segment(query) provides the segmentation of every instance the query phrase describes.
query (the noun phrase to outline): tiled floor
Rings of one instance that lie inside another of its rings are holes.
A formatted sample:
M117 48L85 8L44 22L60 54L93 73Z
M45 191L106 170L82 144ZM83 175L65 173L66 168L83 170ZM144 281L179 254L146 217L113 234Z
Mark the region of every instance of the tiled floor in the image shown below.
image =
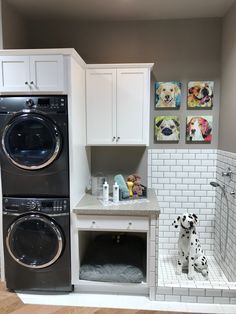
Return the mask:
M208 256L209 272L209 276L208 280L199 273L195 271L195 276L194 280L189 280L187 277L187 272L185 272L180 275L176 275L176 271L177 257L168 255L159 255L158 276L158 286L172 287L176 287L201 288L226 289L236 289L236 282L229 282L220 268L213 256Z

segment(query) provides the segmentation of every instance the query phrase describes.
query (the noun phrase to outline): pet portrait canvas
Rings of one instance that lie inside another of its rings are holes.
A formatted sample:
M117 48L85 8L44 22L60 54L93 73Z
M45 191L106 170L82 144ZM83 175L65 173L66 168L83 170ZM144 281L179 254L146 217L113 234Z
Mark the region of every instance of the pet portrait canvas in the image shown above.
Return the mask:
M154 130L155 130L154 134L155 140L156 142L163 141L169 141L178 142L180 138L180 125L179 118L176 116L156 116L154 120Z
M189 142L195 142L210 143L212 140L212 129L213 117L211 116L188 116L187 118L186 133L186 141Z
M176 81L173 81L169 82L156 82L155 85L155 109L179 109L181 104L181 83Z
M213 96L214 82L212 81L202 81L196 82L198 81L192 81L188 83L188 94L187 105L188 109L212 109L213 105Z

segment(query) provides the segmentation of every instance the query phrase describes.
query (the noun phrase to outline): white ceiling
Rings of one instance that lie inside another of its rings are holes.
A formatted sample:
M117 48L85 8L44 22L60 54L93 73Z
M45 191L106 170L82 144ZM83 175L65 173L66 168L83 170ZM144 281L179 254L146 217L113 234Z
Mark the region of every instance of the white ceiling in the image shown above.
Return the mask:
M127 20L146 20L167 19L219 17L223 17L235 0L3 0L12 5L18 11L24 15L33 19L56 19L60 18L67 19L92 20Z

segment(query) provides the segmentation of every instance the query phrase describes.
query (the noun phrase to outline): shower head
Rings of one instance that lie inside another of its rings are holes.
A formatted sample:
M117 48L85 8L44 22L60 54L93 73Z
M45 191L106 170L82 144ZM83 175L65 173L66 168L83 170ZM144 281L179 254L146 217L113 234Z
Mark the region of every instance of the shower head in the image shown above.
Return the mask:
M225 196L226 193L224 184L222 187L219 183L212 181L214 182L210 182L210 185L214 187L215 188L219 187Z
M210 186L211 185L214 187L221 187L219 186L221 185L216 182L210 182Z

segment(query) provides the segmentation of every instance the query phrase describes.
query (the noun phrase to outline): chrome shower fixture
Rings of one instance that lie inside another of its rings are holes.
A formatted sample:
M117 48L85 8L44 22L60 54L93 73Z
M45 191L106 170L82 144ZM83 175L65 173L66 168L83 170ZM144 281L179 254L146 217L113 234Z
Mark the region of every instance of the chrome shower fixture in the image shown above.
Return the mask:
M227 170L228 171L222 172L222 176L225 177L229 177L231 180L232 173L233 175L232 171L230 167L228 167Z
M225 196L226 192L225 189L225 185L222 186L218 183L214 181L210 182L210 185L214 187L215 188L219 187Z

